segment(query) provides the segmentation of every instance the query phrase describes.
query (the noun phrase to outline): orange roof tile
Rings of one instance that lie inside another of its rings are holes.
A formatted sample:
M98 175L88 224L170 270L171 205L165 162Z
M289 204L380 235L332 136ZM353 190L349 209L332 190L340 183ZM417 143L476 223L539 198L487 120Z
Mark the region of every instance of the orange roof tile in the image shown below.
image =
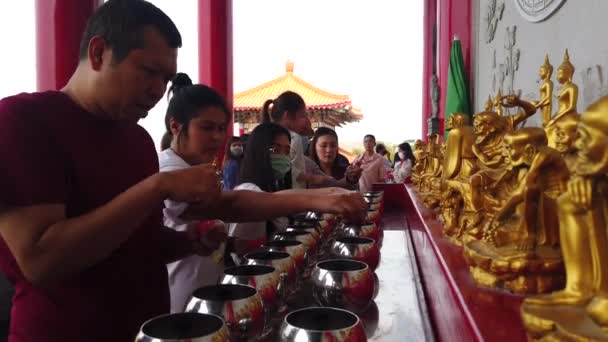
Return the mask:
M234 95L234 111L260 110L266 100L276 98L283 92L289 90L293 91L301 95L304 99L308 110L341 108L342 107L351 106L351 101L349 95L336 95L323 90L301 79L293 74L293 62L287 61L286 74L280 77L243 92ZM354 115L357 117L363 117L360 115Z
M353 116L360 119L363 118L363 114L360 108L358 108L352 107L350 111Z

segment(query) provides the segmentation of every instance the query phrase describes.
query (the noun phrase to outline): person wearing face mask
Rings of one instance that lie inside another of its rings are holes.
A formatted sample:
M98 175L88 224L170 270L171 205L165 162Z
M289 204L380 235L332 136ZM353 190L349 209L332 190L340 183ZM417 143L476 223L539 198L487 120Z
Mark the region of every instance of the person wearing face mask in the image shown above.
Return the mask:
M240 183L234 190L241 191L245 190L270 193L283 199L280 206L285 206L295 208L303 205L309 208L298 212L308 211L333 212L343 204L336 202L333 198L338 194L359 199L355 192L350 192L343 189L331 188L309 190L301 189L291 189L292 174L292 166L290 156L291 143L289 131L280 125L269 123L264 123L257 126L249 137L241 165ZM236 238L251 241L250 248L259 246L276 231L284 229L288 223L287 215L278 215L272 220L229 224L229 236Z
M167 134L172 137L170 147L159 154L159 163L161 172L172 172L197 165L214 165L218 154L223 147L226 132L231 113L224 100L216 91L204 85L193 85L191 79L183 73L178 73L171 82L170 94L172 94L165 119ZM230 222L244 222L261 220L310 210L312 197L290 195L276 196L272 193L245 191L218 191L220 196L206 206L202 206L198 203L170 200L164 201L163 220L165 226L180 232L214 232L216 236L226 235L223 222L209 219L220 219ZM181 312L193 291L199 287L215 283L223 269L222 259L224 255L234 251L240 253L250 250L248 239L229 238L225 244L226 254L219 248L209 257L194 255L166 265L168 270L172 312ZM333 196L333 201L326 203L324 210L334 211L342 207L358 207L363 199ZM288 174L289 163L283 163L281 175Z
M412 168L415 163L415 158L412 151L411 147L408 143L404 142L398 146L398 151L397 151L399 159L395 164L393 172L393 175L396 183L404 183L411 175Z
M231 190L239 183L240 163L242 159L243 155L243 143L240 137L233 136L230 140L227 145L227 150L225 154L224 167L223 172L224 190Z

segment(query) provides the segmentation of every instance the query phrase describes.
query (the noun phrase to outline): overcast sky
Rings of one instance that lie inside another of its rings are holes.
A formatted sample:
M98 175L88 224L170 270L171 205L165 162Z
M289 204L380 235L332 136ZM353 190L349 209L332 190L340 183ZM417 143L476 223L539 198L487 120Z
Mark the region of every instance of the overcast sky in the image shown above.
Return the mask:
M347 125L338 131L342 145L358 144L366 133L375 134L380 141L395 143L420 137L422 54L422 0L234 0L234 91L240 92L284 74L286 61L290 58L295 64L294 74L329 92L351 95L354 106L361 108L366 117L361 123ZM23 91L35 91L35 39L34 0L0 1L0 43L4 51L0 65L0 98ZM170 15L184 36L184 45L179 54L179 69L197 79L197 49L196 0L151 0ZM166 103L163 99L142 123L158 143L164 131L163 118Z

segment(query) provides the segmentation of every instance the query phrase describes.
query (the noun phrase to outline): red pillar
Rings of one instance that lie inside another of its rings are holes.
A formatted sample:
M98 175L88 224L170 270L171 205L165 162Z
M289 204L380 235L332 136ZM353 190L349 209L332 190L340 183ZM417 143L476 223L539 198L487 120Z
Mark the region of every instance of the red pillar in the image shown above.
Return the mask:
M430 86L431 80L434 70L436 64L436 60L433 54L434 44L434 27L437 22L437 0L425 0L424 8L423 29L423 71L422 94L422 138L426 141L428 129L428 120L431 116L431 109Z
M78 52L82 36L88 19L103 2L103 0L36 0L35 6L36 12L36 31L37 87L38 91L55 90L61 89L67 82L76 68L78 61Z
M471 66L472 20L472 0L439 0L438 16L439 34L439 46L438 50L439 60L439 82L441 95L440 98L439 115L441 124L440 129L442 133L444 129L445 103L446 99L447 81L450 53L450 49L453 37L457 36L461 42L466 73L470 84L471 76Z
M198 59L199 71L199 82L207 85L218 91L226 100L230 109L233 109L233 64L232 15L232 0L198 0L198 39L199 55ZM227 138L233 136L233 120L231 120L227 131ZM223 161L223 149L219 159Z

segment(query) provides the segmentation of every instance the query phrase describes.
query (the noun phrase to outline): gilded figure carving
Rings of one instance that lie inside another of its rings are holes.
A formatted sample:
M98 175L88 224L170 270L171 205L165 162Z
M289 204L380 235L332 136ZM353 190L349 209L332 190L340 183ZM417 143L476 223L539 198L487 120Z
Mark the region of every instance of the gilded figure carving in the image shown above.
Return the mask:
M416 140L414 144L414 149L413 153L417 161L412 171L412 182L416 190L418 190L420 186L420 179L426 168L426 143L421 140Z
M553 71L553 66L550 64L548 55L546 55L544 64L540 67L539 74L541 79L540 96L540 100L534 105L541 110L541 116L542 122L544 126L548 123L551 118L552 112L553 83L551 79Z
M570 61L570 59L567 48L564 55L564 59L557 72L557 80L562 86L558 94L558 110L545 125L548 137L550 147L556 147L555 123L569 116L577 116L578 86L573 81L573 79L575 68Z
M504 138L503 152L508 162L507 169L511 171L516 185L509 193L496 212L485 223L484 236L482 240L468 242L464 249L464 255L471 268L472 275L479 284L494 287L503 287L518 293L539 293L557 289L563 285L563 267L559 247L559 237L557 227L556 198L565 191L569 175L569 171L559 152L547 146L546 134L542 128L528 127L507 133Z
M425 161L424 160L425 166L424 170L420 176L419 181L418 190L423 201L428 208L436 208L439 204L441 193L440 185L441 185L442 164L443 156L442 146L439 135L435 134L429 137L429 141L426 145L426 150L424 155Z
M573 173L567 185L567 191L560 196L557 201L559 221L560 239L566 275L566 284L564 289L550 294L527 298L522 306L522 317L531 339L581 341L608 341L608 335L608 175L608 97L603 97L589 107L582 115L577 127L576 150L576 160L572 169Z
M445 144L446 150L444 157L442 169L442 189L446 188L444 181L458 179L468 179L477 169L477 158L473 152L473 145L475 141L475 135L473 129L470 125L468 115L460 113L455 113L447 120L446 127L449 131ZM444 228L445 233L450 236L455 234L458 235L460 231L458 228L459 224L458 220L462 209L462 197L459 192L449 189L443 196L441 202L441 209L445 227Z

